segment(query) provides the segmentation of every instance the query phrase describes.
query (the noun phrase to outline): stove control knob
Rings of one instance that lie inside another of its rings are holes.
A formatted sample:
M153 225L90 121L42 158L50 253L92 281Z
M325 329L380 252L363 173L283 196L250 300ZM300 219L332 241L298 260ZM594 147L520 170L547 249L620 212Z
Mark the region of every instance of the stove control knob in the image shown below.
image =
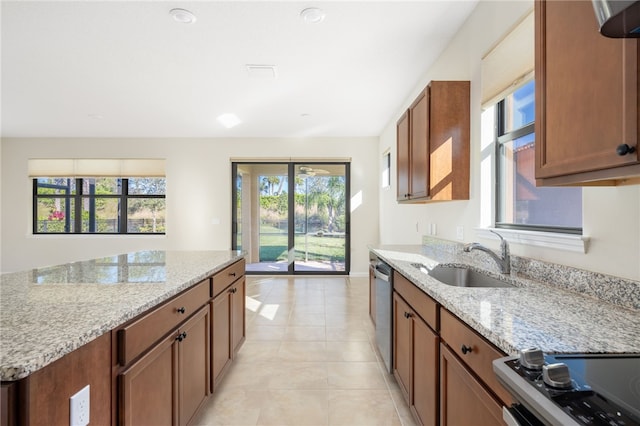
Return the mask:
M543 380L546 385L556 388L563 389L568 389L572 388L572 384L570 375L569 370L567 365L563 363L556 363L554 364L545 365L542 367L543 375Z
M544 358L542 350L535 348L529 348L521 351L520 356L520 364L524 367L531 370L541 370L544 364Z

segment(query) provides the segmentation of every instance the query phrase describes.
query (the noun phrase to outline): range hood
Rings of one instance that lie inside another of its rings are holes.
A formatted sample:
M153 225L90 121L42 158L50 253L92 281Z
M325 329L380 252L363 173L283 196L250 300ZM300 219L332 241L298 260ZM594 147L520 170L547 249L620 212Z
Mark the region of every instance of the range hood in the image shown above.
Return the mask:
M640 38L640 0L633 1L621 0L592 0L594 9L599 25L601 34L608 37L617 38Z

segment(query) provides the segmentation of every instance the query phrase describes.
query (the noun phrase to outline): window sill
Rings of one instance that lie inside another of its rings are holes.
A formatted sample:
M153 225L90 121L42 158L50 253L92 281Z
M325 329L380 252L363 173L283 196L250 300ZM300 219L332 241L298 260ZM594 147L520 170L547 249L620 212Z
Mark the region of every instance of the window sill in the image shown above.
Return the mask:
M46 239L48 238L53 239L57 238L72 239L79 239L102 238L100 239L109 238L117 238L121 239L124 237L143 238L147 238L151 237L156 238L165 238L167 233L161 234L129 234L107 233L100 234L96 233L92 234L88 233L81 234L71 233L43 233L37 234L29 233L26 238L32 238L37 239L41 238Z
M489 231L495 231L501 235L510 243L520 244L561 250L582 253L586 253L588 248L589 238L581 235L534 231L508 229L502 228L476 228L476 235L483 238L493 239L498 238Z

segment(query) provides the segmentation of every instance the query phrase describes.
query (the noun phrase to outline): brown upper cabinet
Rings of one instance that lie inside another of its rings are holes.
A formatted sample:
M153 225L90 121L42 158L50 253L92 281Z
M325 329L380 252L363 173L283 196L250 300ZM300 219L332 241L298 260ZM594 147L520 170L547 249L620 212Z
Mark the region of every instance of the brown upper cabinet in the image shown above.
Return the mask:
M432 81L418 96L409 108L397 122L397 201L402 202L419 202L469 199L470 93L470 81Z
M638 152L640 136L639 79L640 42L636 39L610 39L599 34L591 1L548 1L536 0L535 5L535 30L536 120L535 124L536 142L536 161L535 174L538 186L566 185L615 184L624 179L640 176L640 157Z

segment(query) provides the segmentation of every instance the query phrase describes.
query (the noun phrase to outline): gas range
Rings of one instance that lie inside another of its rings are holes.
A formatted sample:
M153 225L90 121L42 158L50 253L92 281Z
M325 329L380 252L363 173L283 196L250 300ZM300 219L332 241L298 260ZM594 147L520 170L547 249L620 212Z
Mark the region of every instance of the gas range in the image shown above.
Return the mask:
M619 426L640 425L640 354L545 354L537 349L529 349L521 352L520 357L507 357L495 360L492 365L498 379L523 407L543 424L554 425L596 425ZM529 424L516 422L512 424Z

